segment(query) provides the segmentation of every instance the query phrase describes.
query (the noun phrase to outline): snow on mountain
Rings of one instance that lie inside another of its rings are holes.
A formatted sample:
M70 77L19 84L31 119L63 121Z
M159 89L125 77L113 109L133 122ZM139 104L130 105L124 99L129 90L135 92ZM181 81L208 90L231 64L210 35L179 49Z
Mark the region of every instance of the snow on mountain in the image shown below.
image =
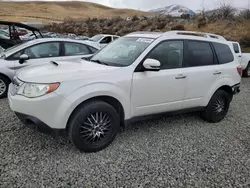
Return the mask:
M166 7L150 10L150 12L169 15L176 17L180 17L183 14L190 14L191 16L196 14L195 13L195 12L188 8L184 6L180 5L179 5L173 4L175 5L171 5Z

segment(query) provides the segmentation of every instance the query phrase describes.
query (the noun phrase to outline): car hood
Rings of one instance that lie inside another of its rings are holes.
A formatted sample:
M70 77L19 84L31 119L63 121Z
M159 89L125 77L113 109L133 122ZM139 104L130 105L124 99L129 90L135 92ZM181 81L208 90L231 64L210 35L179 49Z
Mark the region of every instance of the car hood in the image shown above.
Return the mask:
M116 67L98 64L96 63L83 60L78 60L80 61L69 62L71 61L56 61L55 63L49 62L48 64L29 66L18 71L16 75L19 79L26 82L41 83L50 83L67 81L73 79L82 78L95 75L99 75L118 69L120 69L120 67Z

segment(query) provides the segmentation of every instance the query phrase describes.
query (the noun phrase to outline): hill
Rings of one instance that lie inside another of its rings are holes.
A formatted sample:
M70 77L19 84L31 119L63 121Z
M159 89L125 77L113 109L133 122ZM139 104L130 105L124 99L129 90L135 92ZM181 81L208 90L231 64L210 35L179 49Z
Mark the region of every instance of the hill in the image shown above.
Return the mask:
M117 9L109 7L94 3L86 2L72 1L68 2L60 1L54 1L46 2L42 1L8 2L0 2L0 20L17 21L32 21L36 20L49 22L54 21L62 21L69 18L78 19L83 19L96 17L97 18L107 18L119 16L125 17L129 16L138 15L148 15L151 13L139 11L131 9Z
M165 7L151 10L150 12L162 14L169 15L176 17L180 17L182 14L186 14L195 15L195 12L192 10L184 6L180 5L173 4L175 5L172 5Z

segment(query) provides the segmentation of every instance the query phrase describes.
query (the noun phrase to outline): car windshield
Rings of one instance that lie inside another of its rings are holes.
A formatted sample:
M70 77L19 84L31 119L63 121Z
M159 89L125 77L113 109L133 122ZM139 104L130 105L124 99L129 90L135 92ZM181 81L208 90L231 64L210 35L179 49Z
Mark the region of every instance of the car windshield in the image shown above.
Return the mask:
M102 35L96 35L92 37L88 40L90 40L96 42L97 42L104 36Z
M123 37L116 40L108 45L91 58L90 61L98 62L104 64L112 66L128 66L132 64L139 56L154 40L155 39L149 38L129 37Z

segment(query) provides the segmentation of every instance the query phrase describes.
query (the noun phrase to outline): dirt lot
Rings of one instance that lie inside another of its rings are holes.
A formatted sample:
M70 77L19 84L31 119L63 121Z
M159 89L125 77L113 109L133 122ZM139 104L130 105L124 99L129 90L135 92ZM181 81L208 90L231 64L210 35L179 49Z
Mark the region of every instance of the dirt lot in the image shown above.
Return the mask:
M130 125L126 130L120 133L112 145L101 152L89 154L81 153L70 144L65 137L55 138L32 131L22 125L10 110L6 99L0 100L0 188L19 187L31 188L38 187L200 187L250 187L250 79L243 79L241 94L235 97L226 119L219 124L209 124L200 119L197 113L163 118Z

